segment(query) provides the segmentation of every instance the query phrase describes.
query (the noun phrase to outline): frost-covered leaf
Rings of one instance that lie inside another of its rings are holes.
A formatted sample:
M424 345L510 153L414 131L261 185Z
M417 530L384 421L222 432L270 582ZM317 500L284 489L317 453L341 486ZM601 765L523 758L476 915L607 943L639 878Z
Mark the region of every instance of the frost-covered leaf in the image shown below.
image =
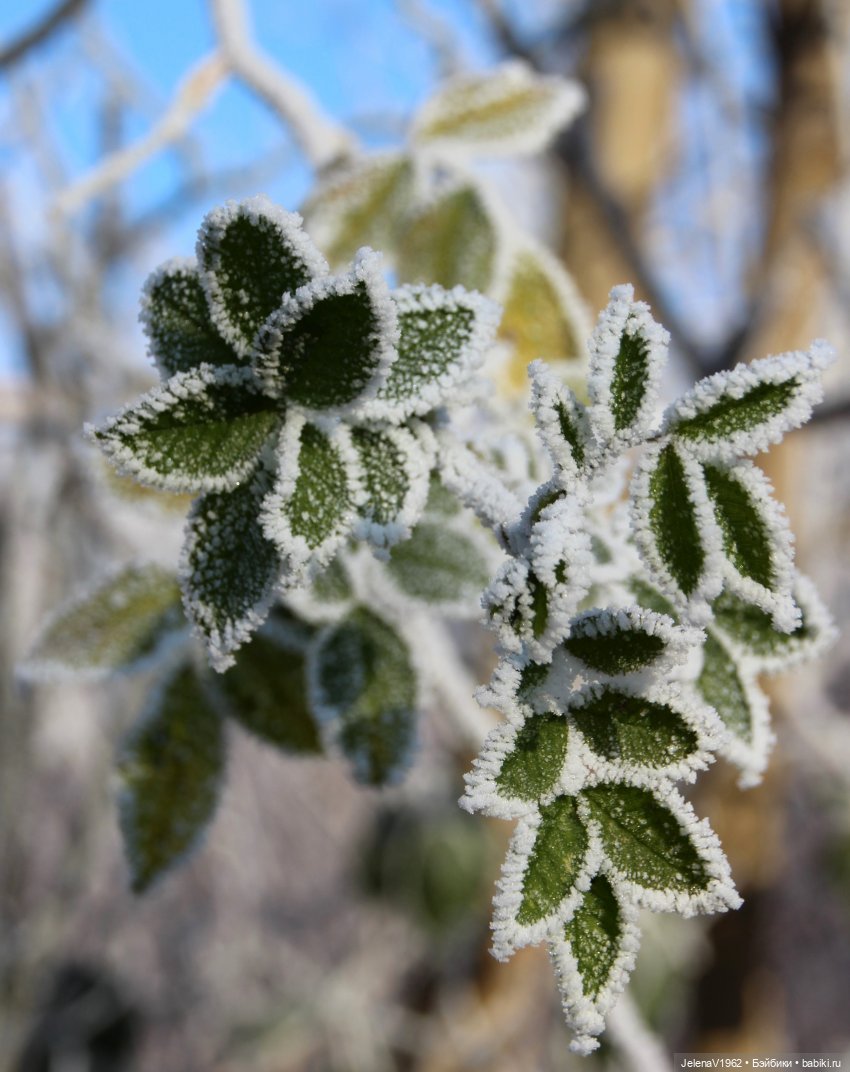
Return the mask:
M586 340L590 333L587 314L572 279L557 259L544 248L527 246L517 252L510 268L499 335L514 347L509 369L510 384L517 390L524 390L526 383L526 371L530 362L540 359L547 361L583 360Z
M180 589L173 573L151 564L133 564L101 580L92 587L76 594L47 621L20 671L26 679L96 678L117 671L135 669L153 659L166 641L186 626L180 606Z
M575 799L571 797L560 797L540 809L540 823L523 877L522 898L517 914L518 923L525 925L534 923L550 915L560 904L572 889L583 867L588 846L587 831L577 812Z
M313 716L307 693L305 658L303 651L291 644L283 644L271 631L258 633L239 653L235 664L215 681L226 697L228 714L260 739L286 751L298 753L319 753L322 749L318 728Z
M323 277L285 297L259 330L255 343L253 360L258 376L269 393L313 410L338 410L361 398L371 398L386 377L390 364L395 360L399 329L396 309L380 267L380 256L364 249L347 275Z
M758 661L759 669L763 671L778 671L819 654L834 640L835 632L830 616L811 581L798 574L793 591L794 599L801 612L801 623L791 633L778 630L767 612L728 591L724 591L713 604L715 624L731 641L735 647Z
M824 342L818 340L806 351L793 352L761 360L710 376L699 382L693 390L671 406L666 412L664 428L698 458L731 461L742 455L756 454L781 439L784 433L805 423L822 396L821 374L834 358L833 350Z
M355 535L367 539L378 549L387 548L407 538L423 512L428 494L430 472L433 460L433 438L427 426L420 425L413 428L398 427L378 428L363 426L352 430L352 441L358 455L363 476L365 500L360 509L360 520L355 528Z
M731 646L713 629L709 629L703 651L703 665L696 682L696 688L706 703L713 707L729 735L718 751L742 769L741 786L750 786L758 783L767 764L774 738L769 726L768 699L758 686L754 666L736 657Z
M592 435L585 408L566 385L553 372L543 361L536 361L529 368L531 379L531 399L530 406L535 419L537 431L558 472L565 476L561 483L568 482L585 466L593 449Z
M568 742L568 724L561 715L550 712L530 715L518 730L494 780L498 791L506 797L534 801L551 792L559 778L566 758Z
M668 783L661 783L654 789L622 782L604 782L584 789L579 796L586 821L601 839L602 847L612 866L611 879L626 889L642 904L656 911L675 910L687 915L700 911L721 911L741 904L732 884L727 863L715 836L706 822L697 820L692 809Z
M347 426L339 424L329 432L293 413L288 418L280 441L279 468L273 489L263 503L260 519L265 537L275 545L293 573L309 565L319 567L327 564L350 533L355 519L355 508L362 500L358 461Z
M632 673L658 663L663 655L666 661L681 662L700 636L692 631L676 626L667 618L654 612L636 607L594 608L577 615L572 620L569 634L562 642L562 648L591 669L606 675L620 675Z
M636 767L666 768L691 758L701 747L700 734L670 702L662 703L620 688L602 687L588 692L581 706L572 707L572 715L585 740L594 752L609 761Z
M730 467L705 463L704 474L707 491L721 532L723 550L727 563L726 584L733 591L771 613L777 627L792 630L799 624L799 613L791 595L793 572L793 551L792 538L784 512L772 497L772 487L760 469L747 462Z
M133 891L141 893L196 846L216 807L225 760L225 746L220 716L211 703L193 668L185 662L161 686L149 711L130 738L119 766L123 786L120 801L120 821L131 869Z
M351 763L358 780L374 786L397 781L407 765L414 742L417 694L416 677L407 644L392 626L366 608L358 607L345 618L322 632L310 653L310 676L314 710L327 725L329 735Z
M524 645L531 646L536 641L542 645L546 635L550 620L549 594L546 587L529 568L527 562L522 559L513 558L504 563L482 598L482 604L491 624L497 631L500 643L505 650L519 652Z
M206 646L210 662L216 670L224 670L234 663L233 653L247 641L265 619L284 569L276 549L264 536L259 519L261 505L270 488L270 476L261 466L254 475L233 491L207 494L196 501L189 516L181 562L181 570L186 612Z
M232 201L206 215L199 231L197 253L202 281L209 300L213 321L219 334L243 357L249 353L256 333L268 316L280 306L282 298L327 272L327 264L303 230L301 216L283 211L262 195L237 203Z
M450 289L458 285L486 293L496 279L499 251L499 238L491 209L476 186L462 185L445 193L410 216L399 240L397 269L400 281L415 283L434 283Z
M648 433L654 419L660 372L667 360L668 333L653 320L646 303L634 301L632 286L626 285L613 288L609 303L601 314L589 345L590 360L588 386L591 403L589 412L594 431L601 442L626 446L641 441Z
M346 163L322 180L317 190L310 197L303 210L311 236L324 251L332 265L347 264L359 248L365 246L385 250L393 247L400 220L412 201L413 169L410 157L396 153L385 153Z
M169 492L223 491L238 486L254 468L259 453L281 423L277 405L260 391L250 370L228 366L221 368L204 365L190 371L178 373L105 422L101 428L87 427L87 435L97 443L115 467L145 483Z
M485 72L458 76L444 83L420 111L415 121L412 136L417 143L456 155L494 155L534 153L544 148L559 129L569 123L584 106L585 95L578 83L555 77L538 75L525 63L514 61Z
M632 517L636 542L649 573L674 600L675 605L685 605L690 600L692 613L698 608L701 600L715 598L722 585L722 572L713 565L713 557L719 549L717 529L704 486L700 467L672 443L662 443L646 450L632 481Z
M215 329L196 262L190 259L174 259L167 262L150 275L143 288L140 318L149 341L149 353L164 378L196 368L200 364L225 365L239 363L239 357Z
M469 605L477 606L481 591L490 579L489 561L484 554L480 543L459 529L426 517L414 529L410 538L393 548L387 567L395 582L403 592L417 600L447 608Z
M498 306L478 294L470 293L459 287L449 290L439 286L411 286L402 286L393 293L399 328L398 354L375 398L357 406L357 414L372 420L401 421L412 415L423 415L437 407L455 401L459 389L464 387L481 364L498 324Z
M586 1055L598 1047L596 1037L605 1029L605 1015L624 988L635 963L640 937L634 906L619 899L609 879L600 873L592 881L574 914L550 948L568 1026L576 1033L570 1048L575 1052Z

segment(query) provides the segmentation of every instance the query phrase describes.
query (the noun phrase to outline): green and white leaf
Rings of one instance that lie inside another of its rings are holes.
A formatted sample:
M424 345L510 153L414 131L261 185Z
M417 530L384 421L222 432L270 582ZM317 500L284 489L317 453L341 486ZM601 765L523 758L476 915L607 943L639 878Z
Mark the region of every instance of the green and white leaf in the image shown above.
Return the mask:
M572 917L549 943L549 950L560 992L567 1026L575 1033L569 1049L586 1056L598 1047L597 1037L605 1030L607 1015L624 989L634 968L641 936L636 907L620 894L602 871L594 877Z
M279 308L283 297L327 273L327 264L302 228L302 219L298 214L285 212L264 196L257 196L238 203L231 201L209 213L203 221L198 235L197 256L203 284L207 294L213 323L219 335L243 357L248 357L258 330L270 314Z
M739 650L716 628L709 628L703 650L703 664L695 683L696 690L705 702L714 708L727 734L718 747L719 753L742 770L738 783L744 788L758 784L766 767L775 739L770 723L769 700L758 684L758 664Z
M278 468L273 488L261 504L260 521L265 538L275 547L293 577L302 577L308 568L314 572L326 566L352 532L359 508L365 500L362 472L349 427L345 424L321 425L308 421L300 413L290 412L279 443Z
M630 901L654 911L674 911L686 916L738 908L742 900L734 889L728 864L717 837L706 820L698 820L692 808L666 779L652 778L646 783L634 777L615 782L609 781L587 786L578 796L579 813L609 862L607 873L611 881Z
M505 254L495 208L478 185L462 184L442 192L409 216L400 237L397 253L397 269L400 282L434 284L449 288L458 286L487 293L498 284L503 270L502 265Z
M656 676L668 673L671 668L685 663L703 639L700 630L675 624L669 617L638 606L606 607L596 607L575 615L556 650L556 663L560 673L579 672L586 680L588 676L608 678L636 675L645 676L649 672Z
M179 372L106 421L99 429L89 424L85 432L120 472L131 475L141 482L169 492L223 491L237 487L252 471L265 444L277 433L281 419L278 404L262 393L250 369L202 365L187 372Z
M261 507L270 490L272 477L261 465L250 479L233 491L207 494L196 501L189 515L181 561L181 582L186 613L206 648L209 660L214 669L222 671L234 664L234 654L254 633L265 620L278 588L284 581L284 566L274 544L265 537L260 522Z
M392 295L398 318L399 336L397 355L375 397L356 405L356 419L398 423L414 415L424 415L438 407L463 401L494 337L499 321L499 307L479 294L469 292L460 287L447 290L440 286L409 285L398 288Z
M589 345L588 389L590 398L589 416L595 437L605 449L616 452L645 439L652 430L658 398L658 384L661 371L666 363L669 333L653 320L646 303L634 301L633 288L628 284L612 289L608 306L600 315Z
M398 153L379 153L342 165L323 177L302 210L312 238L325 253L332 265L341 266L349 263L359 248L364 246L389 251L393 249L401 221L413 202L414 170L412 157Z
M791 633L783 632L775 628L771 616L759 607L747 602L729 591L724 591L713 604L714 620L712 630L724 634L736 650L744 652L757 663L759 672L773 673L783 671L796 664L816 657L823 653L835 639L836 631L830 614L813 584L807 577L797 574L793 589L794 600L801 613L801 622Z
M664 420L664 431L674 436L683 448L699 459L731 462L743 455L754 455L780 441L786 432L805 423L822 397L822 373L835 357L832 348L823 341L817 341L806 351L798 351L739 365L730 371L717 373L700 381L693 390L667 409Z
M239 364L240 359L236 352L218 333L214 325L196 261L192 258L175 258L166 262L148 277L142 292L140 318L148 338L149 352L164 380L178 372L186 372L202 364L221 365Z
M101 578L93 585L76 593L48 619L18 672L25 680L36 681L78 679L93 680L121 671L139 670L155 661L167 646L186 632L186 625L180 605L180 590L174 573L152 564L131 564Z
M359 457L365 500L359 509L359 518L354 529L355 537L368 540L382 557L388 555L388 548L408 538L423 513L428 495L430 474L433 465L435 446L431 429L420 421L408 427L388 427L362 426L352 429L352 442Z
M161 684L145 716L130 737L118 766L122 785L119 801L120 823L132 875L133 892L142 893L185 857L197 844L216 809L225 763L225 743L221 718L192 666L186 662L179 664Z
M485 538L484 534L470 526L465 518L454 518L450 522L427 513L413 530L410 538L393 547L386 570L394 585L404 596L428 605L434 613L451 617L480 617L480 592L489 582L496 557L496 550Z
M708 603L718 595L723 585L723 573L720 567L721 539L705 487L701 467L675 443L663 440L646 448L633 476L631 487L631 515L635 541L651 581L669 598L677 610L684 612L692 621L702 623L710 617Z
M412 137L415 144L453 156L502 155L530 154L542 150L560 129L570 123L585 105L585 93L578 83L555 76L541 76L525 63L514 60L482 73L464 74L444 82L419 113L414 122Z
M417 680L409 648L397 631L387 622L364 607L356 607L346 618L322 631L309 651L308 662L312 707L323 724L329 744L343 753L350 762L358 781L377 786L397 781L408 765L415 740L417 705Z
M504 308L499 331L500 338L512 347L508 376L510 385L517 391L525 389L529 364L540 359L560 365L568 362L574 367L583 366L586 360L586 340L590 337L592 326L584 304L572 278L559 260L541 245L524 242L513 254L502 299Z
M314 754L323 751L319 731L308 697L305 654L300 645L281 643L279 630L262 630L240 650L235 665L217 678L216 683L224 698L224 708L229 716L261 740L285 751L298 754Z
M497 885L492 924L493 936L492 954L499 960L505 960L519 948L545 940L558 926L566 923L581 900L590 880L602 862L599 840L580 816L576 797L559 796L527 813L517 823Z
M725 588L771 615L776 628L790 632L800 626L800 613L793 599L793 539L784 510L773 497L773 488L764 473L750 462L740 462L732 466L705 463L703 467L705 483L721 535Z
M535 361L528 369L531 380L531 396L530 407L534 416L537 432L553 463L559 485L566 490L574 490L580 473L595 461L598 453L585 407L544 361Z
M344 414L353 403L374 397L396 357L399 335L397 311L381 269L381 255L363 249L346 275L325 276L299 289L294 295L285 295L257 333L252 358L258 378L270 394L315 412Z

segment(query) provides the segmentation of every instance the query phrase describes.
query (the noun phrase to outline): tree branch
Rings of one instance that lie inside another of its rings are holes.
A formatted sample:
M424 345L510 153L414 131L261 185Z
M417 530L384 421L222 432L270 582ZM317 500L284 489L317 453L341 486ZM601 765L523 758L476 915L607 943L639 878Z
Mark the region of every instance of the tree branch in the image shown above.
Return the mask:
M28 54L51 38L63 25L79 15L89 0L64 0L33 26L0 50L0 71L8 69L24 59Z

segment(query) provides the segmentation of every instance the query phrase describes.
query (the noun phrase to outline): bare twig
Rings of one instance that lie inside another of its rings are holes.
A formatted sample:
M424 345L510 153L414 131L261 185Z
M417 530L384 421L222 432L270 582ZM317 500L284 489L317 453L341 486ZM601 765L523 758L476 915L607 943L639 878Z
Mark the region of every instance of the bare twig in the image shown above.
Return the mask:
M175 97L165 113L149 132L136 142L105 158L87 174L60 193L52 204L54 211L66 215L72 214L96 197L108 191L125 179L146 160L182 136L193 120L208 104L213 94L220 86L227 74L227 67L221 56L214 52L195 66L181 84Z
M63 25L79 15L89 0L63 0L27 31L0 49L0 71L10 68L22 60L32 51L50 39Z

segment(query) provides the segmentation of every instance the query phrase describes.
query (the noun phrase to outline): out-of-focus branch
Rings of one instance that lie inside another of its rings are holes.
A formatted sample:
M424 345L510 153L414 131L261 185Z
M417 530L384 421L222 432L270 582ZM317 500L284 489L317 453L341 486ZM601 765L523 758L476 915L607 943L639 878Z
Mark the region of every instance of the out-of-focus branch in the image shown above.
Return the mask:
M230 71L256 93L281 118L312 165L318 169L355 150L354 140L348 131L325 114L305 88L262 53L253 42L247 10L243 0L210 0L212 15L223 57Z
M0 71L10 68L22 60L32 51L47 41L65 24L81 13L89 0L63 0L34 25L7 45L0 48Z
M617 1046L628 1061L632 1072L670 1072L671 1064L668 1056L657 1038L646 1025L630 994L623 993L609 1014L608 1033L612 1042Z
M163 116L145 136L103 160L87 174L60 193L54 201L53 210L65 215L73 214L94 198L108 191L125 179L146 160L182 136L196 116L205 108L227 75L227 65L219 53L212 53L195 66L181 84L175 97Z
M430 46L436 61L440 78L448 78L461 70L463 65L456 35L452 26L435 11L420 0L395 0L398 10L414 31Z

